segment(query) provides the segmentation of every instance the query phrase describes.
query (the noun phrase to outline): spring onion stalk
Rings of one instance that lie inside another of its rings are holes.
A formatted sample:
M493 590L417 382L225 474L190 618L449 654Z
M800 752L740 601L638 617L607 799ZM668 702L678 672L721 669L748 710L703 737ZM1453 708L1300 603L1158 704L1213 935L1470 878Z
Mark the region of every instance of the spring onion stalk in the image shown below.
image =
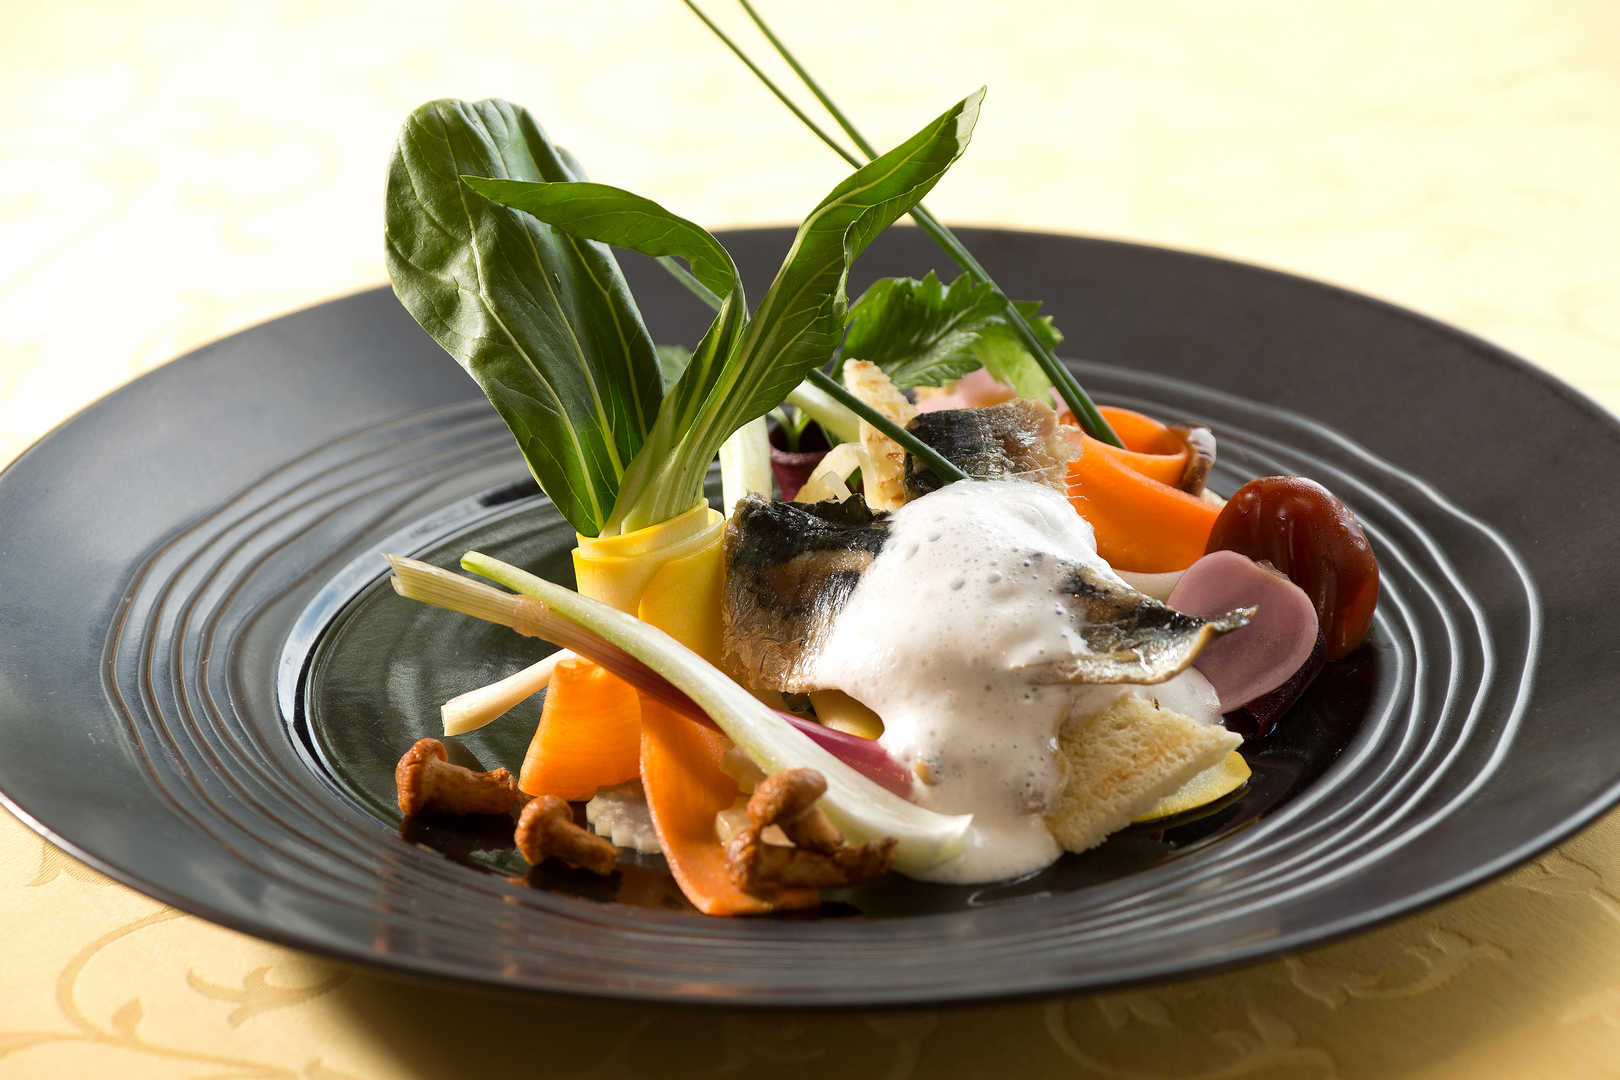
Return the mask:
M766 418L762 416L744 425L727 438L719 452L722 480L723 513L729 517L736 503L747 494L758 494L768 499L771 497L773 477L771 469L769 434Z
M910 212L913 219L972 279L988 286L1002 303L1007 320L1088 435L1115 446L1124 446L1074 377L1037 336L1026 319L954 233L918 203ZM862 165L861 159L849 152L805 114L771 78L691 0L684 0L687 6L766 87L780 101L825 144L854 166ZM875 155L874 149L746 0L738 1L771 45L868 159Z
M567 652L589 659L651 698L681 714L713 728L714 724L687 696L635 657L591 632L552 613L545 606L531 598L510 594L420 561L391 555L388 559L395 573L390 582L400 596L510 628L521 634L563 646Z
M943 815L908 802L862 774L791 725L728 676L660 630L632 616L476 551L462 558L462 567L516 591L509 595L416 561L390 556L395 572L395 589L404 595L511 627L518 632L551 640L589 657L592 640L654 669L678 692L688 697L768 774L790 767L811 767L822 773L829 787L821 807L855 843L892 836L898 841L896 867L917 872L949 859L963 850L972 815ZM591 656L617 675L619 671L597 656ZM573 644L585 639L585 649Z
M822 427L827 432L842 442L853 442L859 439L859 416L823 390L808 381L801 383L788 394L786 402L796 407ZM912 441L920 441L906 433ZM909 443L900 443L909 450Z
M552 653L526 668L498 681L461 694L445 702L441 707L443 730L446 736L462 735L482 728L547 687L558 663L575 655L570 650L562 649Z
M833 398L884 434L925 465L945 483L968 479L966 474L931 447L881 414L820 370L811 370L807 381Z

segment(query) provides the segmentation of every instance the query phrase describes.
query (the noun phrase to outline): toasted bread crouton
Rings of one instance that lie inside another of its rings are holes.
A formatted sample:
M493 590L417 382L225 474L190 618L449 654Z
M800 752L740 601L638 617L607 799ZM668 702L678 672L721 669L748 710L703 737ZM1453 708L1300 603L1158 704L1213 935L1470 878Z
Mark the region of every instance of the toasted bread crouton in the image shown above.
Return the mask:
M1159 799L1170 794L1239 745L1242 738L1217 725L1202 724L1185 715L1158 707L1145 692L1130 692L1116 699L1109 707L1095 713L1069 716L1059 731L1059 749L1069 768L1064 789L1055 809L1046 818L1048 826L1065 851L1087 851L1149 810Z

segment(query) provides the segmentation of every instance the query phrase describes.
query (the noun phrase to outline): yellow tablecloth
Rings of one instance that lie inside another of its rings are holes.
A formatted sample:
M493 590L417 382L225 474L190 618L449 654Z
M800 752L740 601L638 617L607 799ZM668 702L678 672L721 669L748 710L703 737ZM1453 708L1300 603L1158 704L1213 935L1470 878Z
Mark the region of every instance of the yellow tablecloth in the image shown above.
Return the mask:
M981 82L992 89L973 149L929 201L944 220L1121 236L1223 254L1339 282L1439 316L1516 350L1612 406L1620 405L1620 62L1620 8L1601 0L1180 4L826 0L810 4L760 3L877 141L898 136ZM0 52L0 462L101 393L191 347L280 312L382 281L381 186L392 136L408 109L433 96L503 96L527 104L598 176L713 226L795 220L839 177L841 166L803 134L677 3L304 3L8 4ZM1287 1077L1620 1076L1620 816L1611 815L1555 852L1468 896L1340 944L1231 973L1134 991L975 1009L831 1015L705 1013L487 993L356 970L220 929L99 877L0 813L0 1076L926 1076ZM730 27L747 29L729 3L709 0Z

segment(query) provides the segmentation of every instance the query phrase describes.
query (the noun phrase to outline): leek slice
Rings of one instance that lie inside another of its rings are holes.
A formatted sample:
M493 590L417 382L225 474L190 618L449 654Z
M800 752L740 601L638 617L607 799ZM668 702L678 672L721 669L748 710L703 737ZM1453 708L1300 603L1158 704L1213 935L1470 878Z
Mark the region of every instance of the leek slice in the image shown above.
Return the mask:
M560 649L518 672L498 681L461 694L445 702L441 707L441 718L445 736L455 736L469 733L487 725L510 711L523 701L539 693L547 687L557 664L575 655L567 649Z
M771 498L773 481L767 418L762 416L745 424L732 433L722 445L719 452L722 480L723 515L729 518L737 502L747 494L758 494L767 499Z

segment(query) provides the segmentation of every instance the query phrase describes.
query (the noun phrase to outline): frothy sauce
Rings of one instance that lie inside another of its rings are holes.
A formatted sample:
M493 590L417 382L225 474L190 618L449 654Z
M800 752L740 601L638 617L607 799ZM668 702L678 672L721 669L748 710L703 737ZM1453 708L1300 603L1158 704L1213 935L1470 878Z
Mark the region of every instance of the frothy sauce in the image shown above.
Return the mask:
M1061 792L1064 773L1055 735L1072 708L1094 713L1131 686L1035 685L1023 669L1078 650L1075 614L1062 600L1062 584L1076 563L1092 567L1107 579L1119 580L1096 552L1092 530L1059 492L1018 481L958 481L903 506L892 514L889 538L841 610L817 664L817 682L844 691L877 711L885 723L881 746L922 778L913 798L932 810L975 815L966 851L920 876L942 882L975 883L1009 878L1040 869L1063 854L1042 818ZM1178 678L1155 688L1183 703L1189 696Z

